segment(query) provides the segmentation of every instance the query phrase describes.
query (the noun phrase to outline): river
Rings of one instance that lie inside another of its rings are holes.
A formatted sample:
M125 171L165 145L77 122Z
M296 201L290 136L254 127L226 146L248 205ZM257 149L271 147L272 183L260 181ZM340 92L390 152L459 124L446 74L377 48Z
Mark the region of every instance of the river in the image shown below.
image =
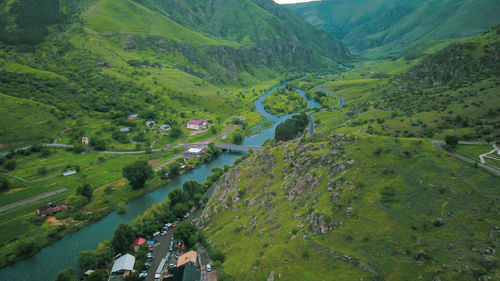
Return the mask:
M77 261L78 253L84 250L96 249L99 243L111 238L116 227L121 223L128 223L143 213L153 205L164 201L170 191L181 186L186 180L195 180L203 183L207 176L211 174L211 169L215 167L222 167L227 164L231 166L240 155L236 153L223 153L220 157L211 162L174 179L169 183L128 203L126 213L113 212L100 221L94 223L71 235L65 237L53 244L44 248L34 256L0 270L0 280L13 281L27 281L54 280L60 270L71 267L80 272ZM256 146L262 145L266 140L274 138L274 131L276 126L291 117L294 114L289 114L278 117L271 114L264 110L263 100L278 88L287 85L283 83L275 86L255 101L255 109L267 119L276 123L245 139L242 144ZM300 95L307 99L307 105L312 108L321 106L315 101L307 98L304 91L296 89Z

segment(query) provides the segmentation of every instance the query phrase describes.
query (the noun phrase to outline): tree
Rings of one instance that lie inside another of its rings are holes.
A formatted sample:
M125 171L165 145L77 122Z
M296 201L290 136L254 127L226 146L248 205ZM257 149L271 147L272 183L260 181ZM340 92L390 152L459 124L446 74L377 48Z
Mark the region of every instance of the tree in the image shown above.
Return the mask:
M186 181L183 185L183 190L188 193L189 196L192 197L197 193L200 192L201 186L202 185L198 182L194 180L188 180L190 181Z
M106 148L106 142L102 139L100 139L96 137L92 137L90 140L90 144L94 149L99 150L105 150Z
M173 138L176 138L181 136L182 134L182 130L178 127L173 127L170 132L170 136Z
M139 189L144 187L146 181L150 180L154 177L154 173L152 169L148 164L147 161L137 161L130 164L123 168L122 172L124 177L128 180L133 189Z
M445 141L448 146L455 147L458 143L458 137L453 135L449 135L445 136Z
M91 188L90 184L85 184L77 188L77 195L80 195L87 198L90 201L92 199L93 191L92 186Z
M236 144L242 144L243 140L243 138L241 134L241 133L238 132L234 134L233 137L233 143Z
M59 271L55 280L56 281L76 281L77 279L76 273L75 272L73 268L70 268L66 269Z
M188 249L192 247L198 242L199 238L198 234L198 230L196 226L188 222L181 222L176 228L174 234L174 238L182 240L186 245Z
M107 281L109 276L108 275L107 271L106 271L103 269L97 269L89 275L89 277L84 280L89 281Z
M7 178L0 177L0 192L3 191L5 191L11 188L11 185Z
M88 202L87 198L80 195L71 195L67 197L66 202L70 208L70 209L75 210L77 210L81 208L88 203Z
M131 226L121 223L118 227L114 232L114 235L112 241L113 248L114 248L116 252L124 252L128 250L135 237L135 233Z
M174 165L169 166L169 174L171 177L178 176L180 173L180 166L176 163L172 164Z
M173 208L173 212L176 217L181 218L187 213L188 209L188 207L183 203L177 203Z
M98 259L97 255L94 251L86 250L88 251L83 251L79 253L78 258L78 262L79 266L82 270L95 269L98 267Z

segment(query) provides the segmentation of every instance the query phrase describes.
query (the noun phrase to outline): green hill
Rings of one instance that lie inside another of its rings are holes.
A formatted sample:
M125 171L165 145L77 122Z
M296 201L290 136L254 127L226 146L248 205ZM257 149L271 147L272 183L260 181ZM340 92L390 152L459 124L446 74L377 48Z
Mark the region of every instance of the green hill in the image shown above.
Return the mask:
M215 187L213 194L202 214L202 231L215 251L225 255L224 263L215 263L218 276L223 276L229 280L266 280L272 275L280 280L393 280L477 280L478 276L497 275L495 248L498 244L498 218L499 178L452 158L428 142L420 139L398 139L374 136L348 135L332 135L302 143L286 143L253 155L239 165L231 169Z
M220 5L210 6L204 1L174 1L134 0L116 1L108 0L62 1L50 0L44 5L32 0L0 1L0 93L38 102L57 109L61 116L69 120L68 126L81 128L82 134L103 136L111 144L116 144L110 133L119 126L133 126L123 121L129 114L138 113L142 116L178 126L191 118L209 118L221 122L229 117L251 109L252 98L244 99L240 92L252 86L309 71L338 71L337 63L348 59L350 54L338 39L314 27L293 13L270 1L238 1L238 5L233 5L228 0ZM26 134L22 137L3 132L0 143L49 139L55 135ZM21 131L14 122L10 131ZM208 18L207 10L212 12Z
M495 25L500 23L500 2L493 0L412 0L408 1L394 0L358 0L352 1L330 0L325 1L288 5L313 25L319 27L336 36L354 52L370 57L377 57L395 54L417 43L432 40L438 40L470 36L483 31Z

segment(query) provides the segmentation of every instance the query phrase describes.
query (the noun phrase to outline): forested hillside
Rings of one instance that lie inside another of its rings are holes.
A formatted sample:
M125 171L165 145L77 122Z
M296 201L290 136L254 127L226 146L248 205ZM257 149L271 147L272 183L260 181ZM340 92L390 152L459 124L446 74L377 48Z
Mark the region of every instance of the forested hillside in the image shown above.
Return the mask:
M286 5L298 12L301 16L314 25L321 28L338 37L354 52L371 57L378 57L395 54L417 43L432 40L448 39L474 35L500 23L500 2L493 0L412 0L408 1L396 0L375 0L371 1L363 0L346 1L342 0L325 0L325 1Z
M151 119L161 119L174 125L184 122L186 113L223 120L239 111L250 110L251 101L242 100L241 90L268 80L279 79L309 71L337 71L337 63L349 59L350 53L335 37L316 29L293 13L276 5L271 1L238 1L238 5L222 2L208 4L203 1L185 3L173 1L136 0L114 1L110 0L52 1L15 0L0 2L0 93L18 98L33 100L53 108L49 113L65 121L56 121L50 129L33 131L20 138L3 131L0 137L0 143L13 143L36 140L48 141L55 136L54 131L64 127L78 127L87 135L99 134L112 141L108 120L114 120L114 126L132 126L121 121L129 114L137 113ZM10 130L21 130L16 127L17 121ZM10 116L23 113L10 112Z

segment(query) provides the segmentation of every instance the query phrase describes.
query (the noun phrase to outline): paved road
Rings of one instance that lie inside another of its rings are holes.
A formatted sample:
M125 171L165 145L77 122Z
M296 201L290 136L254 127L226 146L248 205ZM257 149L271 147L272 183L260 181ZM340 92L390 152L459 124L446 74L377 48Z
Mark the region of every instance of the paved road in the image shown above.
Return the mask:
M317 85L319 86L314 87L324 92L328 95L332 97L337 97L339 100L339 104L333 107L334 108L339 108L343 106L344 105L344 101L342 96L339 94L333 94L327 90L322 87L324 86L321 85ZM308 114L309 124L309 135L312 136L315 132L315 124L313 118L312 120L312 115L316 113L317 112L311 112ZM319 111L323 111L327 109L324 108Z
M451 150L446 149L447 145L443 142L439 141L433 141L432 143L437 147L442 149L446 151L455 157L460 159L471 164L477 163L478 165L479 166L489 171L498 176L500 176L500 170L494 167L487 164L480 163L477 161L468 157Z
M177 264L177 258L175 258L175 254L180 254L178 247L174 247L174 251L172 252L169 251L170 241L172 241L175 228L168 230L166 235L163 236L159 235L156 242L153 246L153 255L154 257L151 263L151 267L147 270L148 275L145 279L145 281L153 281L155 273L160 263L163 258L168 257L168 261L166 266L171 263ZM198 217L198 210L194 210L196 211L191 212L189 216L185 219L180 221L191 221Z
M55 190L55 191L42 193L31 197L14 202L4 206L0 207L0 214L16 209L16 208L21 207L33 202L50 197L54 195L58 194L67 190L66 188L60 188L62 189Z

